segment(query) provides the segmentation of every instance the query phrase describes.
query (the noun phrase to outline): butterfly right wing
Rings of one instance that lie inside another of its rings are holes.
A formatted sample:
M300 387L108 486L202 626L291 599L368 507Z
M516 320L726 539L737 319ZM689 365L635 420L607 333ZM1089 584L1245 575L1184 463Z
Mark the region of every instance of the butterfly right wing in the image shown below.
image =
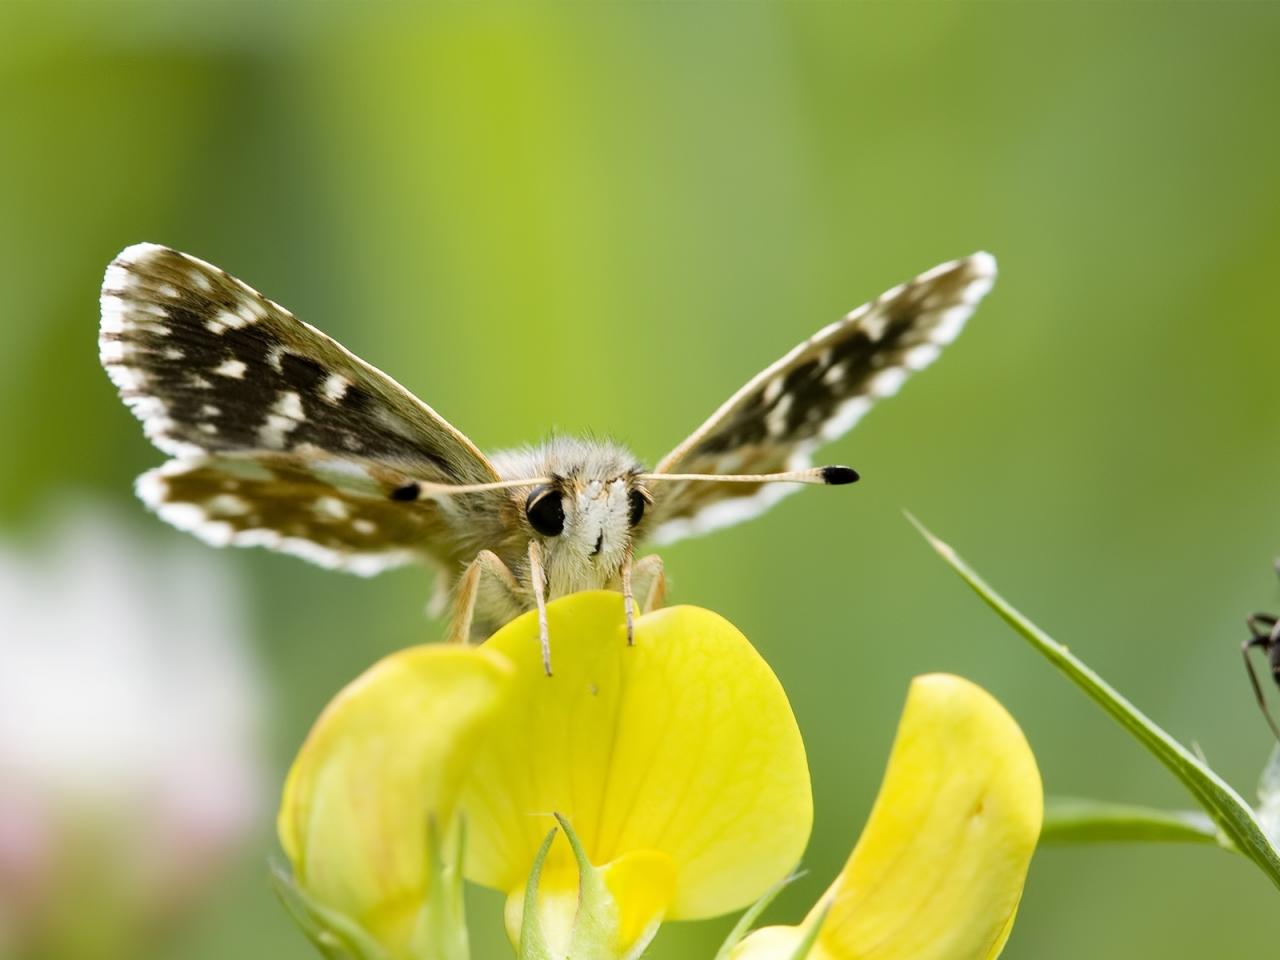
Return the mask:
M929 365L955 336L995 280L996 265L991 255L980 253L937 267L885 293L810 337L753 378L656 466L654 474L762 474L811 468L813 451L850 430L878 399L894 394L909 375ZM660 545L713 530L757 515L800 487L788 484L757 484L675 480L658 485L649 538Z
M455 484L492 482L500 476L468 438L388 376L217 267L167 248L141 243L122 252L108 268L101 295L100 361L154 444L178 458L139 479L139 493L163 518L212 542L269 546L335 567L367 572L428 553L453 556L474 527L471 515L485 506L485 494L458 498L458 504L416 499L415 481Z

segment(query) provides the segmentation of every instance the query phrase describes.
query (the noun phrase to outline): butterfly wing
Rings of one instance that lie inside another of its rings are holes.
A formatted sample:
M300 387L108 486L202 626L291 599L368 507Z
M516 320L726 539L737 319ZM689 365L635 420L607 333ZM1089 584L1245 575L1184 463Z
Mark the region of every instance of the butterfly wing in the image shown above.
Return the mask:
M846 434L878 399L895 393L910 374L930 364L946 344L953 340L995 279L996 265L991 255L980 253L937 267L865 304L811 337L753 378L657 465L654 473L753 474L802 469L812 465L812 453L821 445ZM706 532L753 517L799 487L789 484L755 484L671 481L655 485L655 512L650 539L659 544Z
M485 456L460 432L395 381L271 301L212 265L165 247L141 243L124 250L107 269L101 299L100 357L105 369L155 445L178 459L140 478L139 494L167 520L217 543L270 546L333 566L368 572L428 551L450 553L456 539L460 512L479 505L447 507L440 501L402 502L395 492L416 481L457 484L489 482L500 478Z
M369 576L395 566L432 559L446 570L467 559L465 539L455 533L463 520L461 503L427 501L406 503L390 499L352 459L319 460L294 454L265 452L174 459L140 476L135 487L140 498L164 520L214 546L261 546L300 557L328 568Z

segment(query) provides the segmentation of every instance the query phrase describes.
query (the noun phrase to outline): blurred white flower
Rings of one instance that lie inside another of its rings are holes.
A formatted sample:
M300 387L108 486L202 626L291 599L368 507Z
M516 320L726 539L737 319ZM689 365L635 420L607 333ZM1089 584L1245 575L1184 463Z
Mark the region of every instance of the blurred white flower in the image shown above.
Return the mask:
M260 755L257 678L243 641L242 601L213 556L179 541L159 548L98 509L68 509L48 537L32 545L0 544L0 957L34 948L56 956L110 956L125 948L131 936L193 897L260 812L264 778ZM80 940L97 946L80 951Z

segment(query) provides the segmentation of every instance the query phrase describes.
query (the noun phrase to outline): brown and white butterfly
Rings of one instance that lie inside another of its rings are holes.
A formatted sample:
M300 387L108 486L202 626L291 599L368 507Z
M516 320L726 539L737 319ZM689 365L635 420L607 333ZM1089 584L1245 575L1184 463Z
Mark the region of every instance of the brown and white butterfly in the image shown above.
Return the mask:
M582 589L607 588L624 592L629 632L635 600L646 610L663 602L664 580L659 557L634 558L639 542L667 543L756 516L801 483L842 484L858 479L850 467L812 467L814 449L848 432L877 399L893 394L911 372L927 366L956 335L995 279L995 261L984 252L938 266L825 327L754 377L648 473L632 453L614 443L557 438L538 446L484 455L471 440L397 382L227 273L201 260L161 246L140 243L123 251L107 269L101 296L100 361L154 444L174 458L138 478L137 493L160 517L214 545L264 546L365 576L414 560L438 567L436 610L453 598L453 640L481 636L530 608L542 612L543 653L549 670L545 601Z

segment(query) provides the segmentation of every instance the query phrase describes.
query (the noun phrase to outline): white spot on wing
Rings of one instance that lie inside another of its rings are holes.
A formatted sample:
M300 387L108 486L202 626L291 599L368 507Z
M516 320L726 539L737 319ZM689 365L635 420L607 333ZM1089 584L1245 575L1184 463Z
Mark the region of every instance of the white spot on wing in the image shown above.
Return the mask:
M331 496L320 496L313 505L314 512L320 517L339 520L346 519L349 515L349 508L342 500Z
M266 449L278 450L284 448L288 433L298 426L299 422L292 418L275 413L269 413L265 421L258 431L258 438L260 445Z
M228 359L222 363L212 371L213 373L235 379L243 379L246 369L246 363L237 359Z
M305 417L300 395L293 391L282 391L272 409L283 416L302 421Z
M859 326L873 341L881 339L884 334L888 321L888 315L884 310L877 307L869 312L861 321ZM901 292L901 286L883 296L881 300L887 300Z
M927 366L935 360L939 354L941 349L940 345L936 343L924 343L909 350L903 357L903 363L911 370L920 370Z
M787 430L787 416L794 402L794 396L789 393L780 397L777 403L766 417L765 425L769 434L776 437L786 436Z
M898 391L907 378L907 371L900 367L889 367L876 374L868 384L869 391L875 396L881 398L891 396Z
M208 509L214 514L225 516L240 516L248 513L252 505L242 497L229 493L223 493L212 497L207 503Z
M834 440L851 430L870 408L872 403L871 399L865 396L855 396L845 401L823 427L820 434L822 440L827 441Z
M216 334L222 334L227 329L240 329L247 325L248 321L238 314L222 308L211 318L205 324L210 331Z
M342 400L351 385L350 381L340 374L331 372L322 384L321 393L326 400L332 403L337 403Z
M934 342L945 345L954 340L960 333L974 308L974 304L963 304L948 308L942 312L930 335Z

